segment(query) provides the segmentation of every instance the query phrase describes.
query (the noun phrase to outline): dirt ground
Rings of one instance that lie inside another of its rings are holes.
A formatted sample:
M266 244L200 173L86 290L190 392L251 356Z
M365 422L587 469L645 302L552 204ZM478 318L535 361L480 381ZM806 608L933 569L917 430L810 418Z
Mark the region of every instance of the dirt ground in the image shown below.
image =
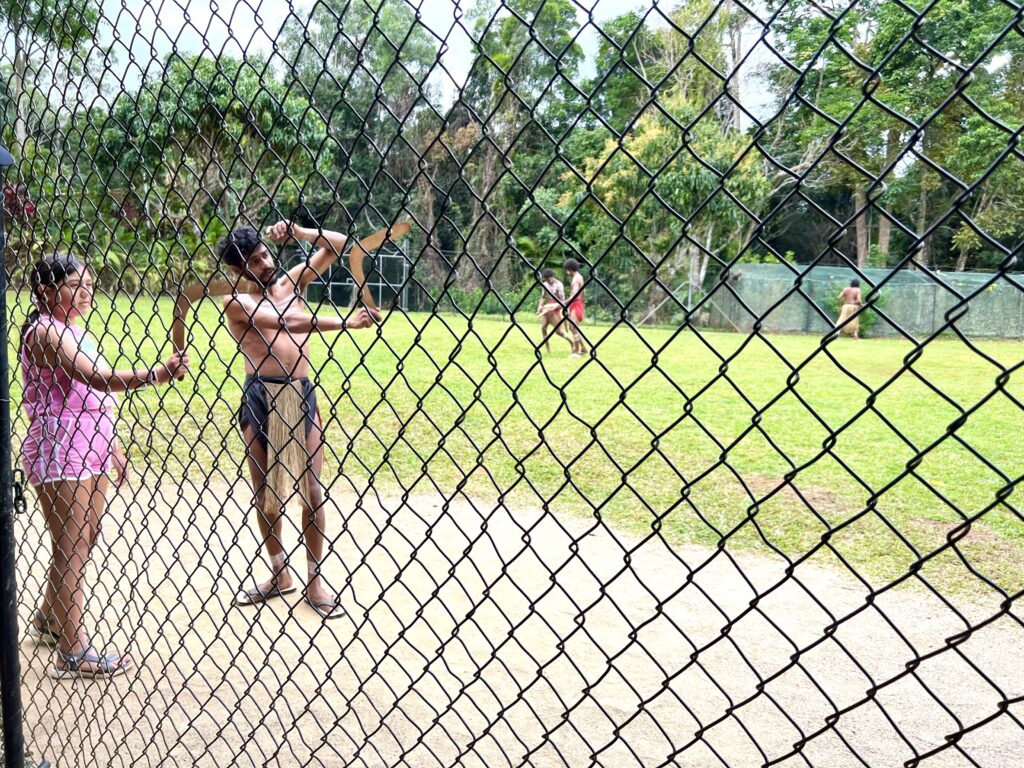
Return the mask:
M807 562L787 577L782 559L694 547L673 550L657 539L645 543L585 519L462 499L448 504L436 497L384 498L334 494L327 527L335 543L325 568L349 615L324 623L296 594L256 610L230 607L236 588L268 573L248 519L245 484L195 488L136 482L135 498L113 502L89 577L94 591L88 610L95 638L134 654L140 668L114 681L58 682L45 677L51 651L26 637L22 644L26 733L30 753L56 766L504 766L821 766L896 766L947 745L947 736L969 728L959 741L922 761L928 767L1024 765L1024 705L999 706L1024 694L1024 631L1018 618L1000 614L996 601L946 603L921 588L890 591L866 603L867 587L836 568ZM47 558L37 513L20 516L22 616L27 619L40 588ZM946 642L969 627L953 608L974 624L999 615L957 644ZM304 573L303 555L297 547L291 562Z

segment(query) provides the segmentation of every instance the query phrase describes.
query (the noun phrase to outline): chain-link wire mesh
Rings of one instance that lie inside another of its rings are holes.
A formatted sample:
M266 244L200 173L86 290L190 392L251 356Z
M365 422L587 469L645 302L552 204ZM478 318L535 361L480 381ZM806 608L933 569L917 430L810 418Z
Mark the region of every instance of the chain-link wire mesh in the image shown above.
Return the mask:
M1017 2L683 3L343 0L235 4L0 1L3 140L17 158L5 191L14 421L24 726L30 757L59 766L255 765L384 766L1010 766L1024 763L1021 596L1024 533L1017 490L1024 465L1021 343L992 337L1018 335L1024 226L1024 26ZM930 325L914 325L891 289L910 282L928 287ZM772 299L753 301L745 283L774 264ZM846 270L826 292L812 279L826 267ZM782 335L793 312L807 335Z

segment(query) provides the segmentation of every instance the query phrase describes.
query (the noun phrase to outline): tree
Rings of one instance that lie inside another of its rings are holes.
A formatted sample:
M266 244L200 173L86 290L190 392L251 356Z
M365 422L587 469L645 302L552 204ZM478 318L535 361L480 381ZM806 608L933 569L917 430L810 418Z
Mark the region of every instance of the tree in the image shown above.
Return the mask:
M443 280L438 229L445 216L440 209L446 201L437 194L444 154L441 139L447 126L435 107L436 93L429 80L439 56L436 40L409 4L403 2L332 0L320 0L305 12L292 15L282 32L282 47L291 86L314 101L327 122L327 138L334 160L328 182L307 191L303 203L315 221L331 220L337 226L348 226L363 218L372 228L396 220L403 206L415 217L427 274L435 281Z
M575 120L586 108L574 84L583 52L576 40L578 24L571 0L550 0L539 5L523 0L511 0L496 9L492 3L477 3L472 12L477 56L457 106L465 120L462 137L473 136L466 159L470 208L468 220L462 223L460 236L472 265L462 275L470 287L481 287L486 283L507 287L534 270L514 247L523 224L519 216L524 201L541 188L556 185L563 169L555 159Z
M326 123L306 98L279 82L262 59L209 58L171 54L167 59L160 79L118 99L109 120L103 121L101 142L96 146L96 155L108 192L121 209L129 202L141 211L152 226L188 227L198 234L206 214L216 214L225 225L239 219L254 220L269 204L290 215L304 190L314 183L331 156L326 146Z
M633 130L620 141L609 140L600 154L585 161L585 175L591 180L592 193L585 189L563 196L559 204L566 210L575 208L575 236L593 264L601 264L605 275L611 274L621 299L634 299L648 286L646 308L653 308L673 287L678 275L685 274L693 293L700 296L712 262L723 264L739 255L750 219L743 208L755 208L767 192L769 183L759 156L747 152L748 138L738 131L723 132L717 123L694 121L700 109L677 94L665 98L667 111L691 128L685 133L676 122L655 111L645 112L636 122Z
M18 157L25 154L27 141L32 132L30 102L38 98L46 79L54 79L85 59L67 54L95 41L101 16L97 0L65 0L61 4L47 0L0 0L0 25L6 27L5 42L9 40L14 54L9 89L13 109L14 139L12 149Z
M623 133L655 92L654 85L666 75L666 62L656 32L647 25L639 12L632 11L609 20L601 25L602 35L599 42L594 63L595 74L586 89L593 94L594 108L601 120L617 133Z
M852 215L855 234L855 264L866 267L870 251L870 212L867 205L868 189L897 148L896 139L907 126L864 101L863 89L869 73L863 62L871 60L871 43L876 25L877 1L869 0L849 10L840 24L808 2L779 7L779 46L789 65L777 65L770 70L771 81L779 95L779 114L775 121L775 142L771 154L779 158L802 157L798 168L803 192L838 187L850 190L852 210L827 212L839 219ZM797 169L790 167L788 189ZM806 148L814 148L815 152L808 158ZM791 68L801 70L798 77Z
M779 4L778 46L793 67L776 66L769 75L779 98L777 156L794 157L804 148L818 146L826 149L807 166L800 189L812 198L818 189L837 201L845 198L839 190L849 190L849 207L836 218L854 217L856 264L864 267L873 251L887 264L903 258L890 256L893 223L918 237L899 236L905 247L916 247L911 264L953 266L948 245L959 231L960 264L966 264L964 255L979 244L947 214L957 208L984 221L983 210L1006 195L1012 174L993 174L966 206L956 202L995 157L994 150L1007 147L1014 128L1024 120L1019 96L1014 97L1014 73L1020 69L1020 35L1008 35L1000 52L1009 62L999 67L987 49L1014 21L1013 10L976 0L960 0L929 7L924 25L910 7L870 0L844 11L840 22L811 3ZM978 105L1009 128L986 137L991 121L979 118ZM912 23L917 31L911 40L906 35ZM927 237L922 236L937 224L944 225Z
M1003 157L1007 143L1006 133L978 114L965 120L965 128L949 161L950 170L960 179L972 181L983 179L974 193L958 210L964 215L952 239L957 251L955 270L965 270L972 258L981 260L980 266L995 268L1004 260L1004 255L988 248L982 234L1001 242L1009 250L1024 239L1024 164L1011 153Z
M306 204L325 217L331 208L340 208L347 223L364 214L376 227L375 217L392 218L415 185L427 122L421 113L430 114L433 91L427 81L438 55L437 44L408 4L372 0L363 3L346 0L320 0L306 13L293 14L282 32L282 47L291 85L307 98L314 100L327 123L327 137L335 160L331 187L322 187L317 197L310 197Z

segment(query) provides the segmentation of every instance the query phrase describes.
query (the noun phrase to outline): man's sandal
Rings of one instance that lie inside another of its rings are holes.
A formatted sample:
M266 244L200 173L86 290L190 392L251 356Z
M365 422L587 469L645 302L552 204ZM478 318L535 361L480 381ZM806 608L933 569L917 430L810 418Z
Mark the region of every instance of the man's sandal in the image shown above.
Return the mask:
M241 590L234 595L233 606L252 606L264 603L272 599L282 597L297 591L297 587L293 586L283 589L276 587L272 587L263 591L258 586L245 590Z
M307 597L306 601L313 609L313 610L325 620L332 620L341 618L347 615L340 603L340 598L336 598L324 601L315 601Z

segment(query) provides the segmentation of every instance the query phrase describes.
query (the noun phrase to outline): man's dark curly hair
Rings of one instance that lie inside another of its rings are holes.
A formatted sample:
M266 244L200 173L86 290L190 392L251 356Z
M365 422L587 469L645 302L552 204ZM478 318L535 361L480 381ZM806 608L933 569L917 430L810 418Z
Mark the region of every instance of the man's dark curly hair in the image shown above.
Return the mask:
M257 230L250 226L246 226L231 231L228 235L221 239L217 246L218 257L221 262L231 266L244 267L252 253L264 243Z

